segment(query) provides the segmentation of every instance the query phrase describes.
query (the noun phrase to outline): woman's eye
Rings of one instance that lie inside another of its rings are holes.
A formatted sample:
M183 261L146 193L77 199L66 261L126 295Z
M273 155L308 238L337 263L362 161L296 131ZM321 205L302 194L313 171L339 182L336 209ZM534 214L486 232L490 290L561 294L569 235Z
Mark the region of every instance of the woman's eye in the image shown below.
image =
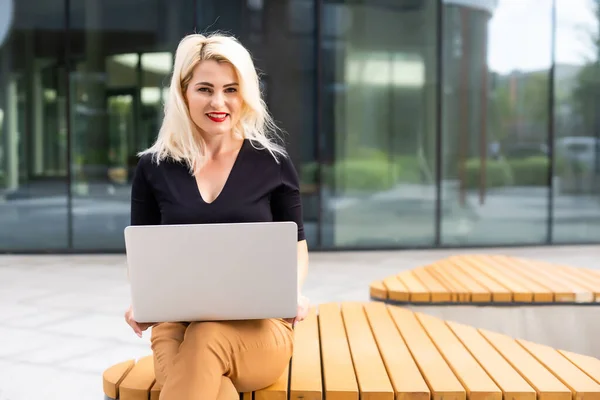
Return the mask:
M212 89L207 87L202 87L197 89L199 90L197 91L201 92L205 92L209 93L212 92ZM224 92L229 93L233 93L237 92L237 89L235 88L228 88L224 90L226 91Z

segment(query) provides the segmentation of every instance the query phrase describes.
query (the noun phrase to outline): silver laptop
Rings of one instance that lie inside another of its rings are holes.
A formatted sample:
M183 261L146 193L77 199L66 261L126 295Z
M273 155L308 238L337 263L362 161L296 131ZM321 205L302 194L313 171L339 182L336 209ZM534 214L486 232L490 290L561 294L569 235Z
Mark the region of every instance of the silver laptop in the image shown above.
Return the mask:
M129 226L124 231L132 305L135 319L139 322L207 321L273 318L293 318L297 314L297 225L293 222L271 222L265 223Z

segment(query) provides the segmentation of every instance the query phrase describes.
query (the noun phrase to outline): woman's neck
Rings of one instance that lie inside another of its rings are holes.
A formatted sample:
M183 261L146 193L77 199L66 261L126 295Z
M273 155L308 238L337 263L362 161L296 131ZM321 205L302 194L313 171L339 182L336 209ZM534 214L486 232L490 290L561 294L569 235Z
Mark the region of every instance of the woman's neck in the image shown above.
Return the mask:
M205 146L204 150L205 154L204 154L207 159L213 159L218 157L223 154L227 154L233 151L238 151L244 139L237 138L232 134L223 134L221 135L214 135L207 137L209 135L202 135L203 137Z

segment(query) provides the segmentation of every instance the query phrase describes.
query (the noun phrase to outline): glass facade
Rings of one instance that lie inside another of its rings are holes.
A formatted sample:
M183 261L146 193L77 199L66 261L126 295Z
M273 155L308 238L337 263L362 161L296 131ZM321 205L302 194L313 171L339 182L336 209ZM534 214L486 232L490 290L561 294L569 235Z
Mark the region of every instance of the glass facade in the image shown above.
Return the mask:
M443 55L442 96L442 185L446 187L442 195L442 208L441 243L451 245L540 244L549 242L550 200L549 170L551 154L548 150L551 132L552 110L549 103L550 95L553 41L553 2L546 0L500 1L492 11L449 3L444 11L442 46ZM528 18L533 11L535 25Z
M138 151L152 143L160 127L163 100L177 43L187 33L220 30L234 34L249 48L263 76L264 95L275 118L285 130L288 147L300 175L308 240L311 249L385 249L538 244L600 243L600 13L599 0L263 0L0 0L0 252L123 252L123 230L129 222L130 183Z

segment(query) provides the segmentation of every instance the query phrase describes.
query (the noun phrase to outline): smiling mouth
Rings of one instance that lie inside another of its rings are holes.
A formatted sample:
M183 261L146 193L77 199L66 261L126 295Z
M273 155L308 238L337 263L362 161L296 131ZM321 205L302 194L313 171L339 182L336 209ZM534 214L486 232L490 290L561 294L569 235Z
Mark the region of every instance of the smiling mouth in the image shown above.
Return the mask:
M229 114L225 113L208 113L210 114L206 114L212 121L217 122L221 122L225 121Z

